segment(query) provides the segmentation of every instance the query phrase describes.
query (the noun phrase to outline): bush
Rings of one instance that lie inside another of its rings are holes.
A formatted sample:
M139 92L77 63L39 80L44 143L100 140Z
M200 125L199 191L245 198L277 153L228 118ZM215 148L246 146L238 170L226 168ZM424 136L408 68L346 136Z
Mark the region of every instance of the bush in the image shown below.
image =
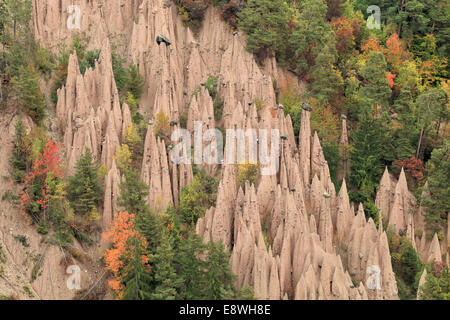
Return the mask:
M27 68L20 66L18 76L13 77L11 81L13 88L13 94L16 102L21 110L22 110L37 123L39 123L45 118L45 110L46 104L44 95L41 91L39 84L39 78L33 66L29 65Z
M207 209L215 205L217 195L218 181L217 179L207 175L204 171L199 171L195 177L191 185L184 188L181 192L179 210L180 214L186 223L193 225L197 222L198 218L202 217Z
M19 118L15 124L14 148L11 160L11 164L14 170L14 177L15 181L19 182L23 182L26 174L31 164L30 163L31 151L32 143L27 135L22 121Z
M247 181L251 184L255 184L257 181L258 176L259 172L259 166L260 165L251 163L245 162L247 163L238 165L238 171L237 180L238 186L243 187L244 187L246 181Z
M75 214L81 216L83 219L81 229L89 229L95 221L99 220L99 216L97 212L97 206L102 197L102 188L98 173L100 166L94 162L92 154L90 150L86 148L84 153L77 162L75 175L69 178L69 183L66 189L67 191L67 197Z

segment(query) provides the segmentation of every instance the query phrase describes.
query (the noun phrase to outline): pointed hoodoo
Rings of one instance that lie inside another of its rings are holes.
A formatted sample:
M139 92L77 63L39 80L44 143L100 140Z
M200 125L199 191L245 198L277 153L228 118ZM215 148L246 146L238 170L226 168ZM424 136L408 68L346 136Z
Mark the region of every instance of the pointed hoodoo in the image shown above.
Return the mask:
M421 288L426 282L427 271L426 268L425 268L420 278L418 285L418 287L416 299L419 300L420 300L421 294Z
M428 251L428 257L427 261L430 263L438 262L438 263L442 262L442 256L439 241L437 234L435 233L432 240L430 247Z
M379 189L378 189L376 197L375 204L379 210L379 217L383 217L388 220L391 207L391 196L392 188L390 175L387 167L386 167L380 183Z

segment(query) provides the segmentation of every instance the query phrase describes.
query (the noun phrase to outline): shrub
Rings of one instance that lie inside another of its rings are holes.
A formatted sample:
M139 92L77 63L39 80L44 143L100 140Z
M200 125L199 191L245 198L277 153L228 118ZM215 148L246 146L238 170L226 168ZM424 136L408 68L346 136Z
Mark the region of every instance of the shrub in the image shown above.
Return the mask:
M154 132L156 136L161 138L162 139L168 139L170 132L170 122L169 117L165 115L163 111L161 111L157 114L156 119L156 121L154 129Z
M98 219L98 213L93 215L96 211L97 204L102 198L102 188L98 173L100 166L94 162L92 154L90 150L87 147L84 153L77 162L75 175L69 178L69 182L67 186L67 197L75 214L83 217L86 221L88 226Z
M207 175L204 171L199 171L196 175L191 185L184 188L181 192L179 210L180 214L186 223L194 225L200 217L204 216L205 210L215 205L217 195L218 181L217 179Z
M46 104L44 95L41 91L39 84L39 78L33 66L29 65L27 68L20 66L18 75L12 78L11 81L13 88L13 96L20 109L24 111L29 116L37 123L39 123L45 118L45 110Z
M237 180L238 186L244 187L246 181L247 181L251 184L255 184L257 181L258 176L259 172L259 166L258 164L250 163L246 162L246 163L238 165L238 171Z

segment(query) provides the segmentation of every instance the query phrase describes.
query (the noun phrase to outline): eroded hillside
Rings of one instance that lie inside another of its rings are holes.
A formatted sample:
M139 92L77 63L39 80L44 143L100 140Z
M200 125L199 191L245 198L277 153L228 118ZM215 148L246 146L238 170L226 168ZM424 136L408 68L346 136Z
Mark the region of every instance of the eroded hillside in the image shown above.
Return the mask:
M312 132L310 122L311 110L302 109L299 137L295 138L293 122L278 101L279 88L288 84L301 93L306 89L294 74L278 66L275 57L267 58L261 66L246 49L246 36L242 31L233 31L212 6L208 9L201 27L196 35L182 23L175 6L171 1L137 0L97 1L33 0L32 31L41 44L56 53L63 43L69 44L80 34L87 37L89 49L101 49L94 66L81 74L76 52L70 54L66 84L57 91L57 103L53 107L50 102L46 126L51 136L61 143L66 177L74 174L76 164L87 147L105 170L103 198L98 208L101 217L98 229L92 235L95 244L89 247L75 241L68 251L45 240L46 236L37 233L36 226L28 224L11 202L4 198L0 212L0 242L5 262L1 264L0 295L15 295L21 299L61 299L84 298L96 291L102 292L95 298L112 298L106 289L107 276L100 260L107 245L100 235L110 227L115 214L123 209L117 202L123 173L117 162L117 149L122 145L135 113L120 96L114 76L112 50L120 50L129 62L134 62L143 78L143 90L138 110L149 125L144 137L142 158L139 166L141 178L148 186L148 204L155 213L178 207L182 190L193 182L195 171L202 170L219 179L216 202L196 224L196 232L207 242L220 240L231 254L230 266L236 277L236 290L251 286L258 299L398 299L398 291L385 227L391 227L396 234L406 234L424 262L442 261L442 254L447 252L450 231L444 238L427 240L424 231L424 219L422 208L409 191L404 171L397 177L391 176L386 168L375 200L380 216L378 228L372 218L367 219L362 204L350 203L345 178L337 193L317 132ZM170 143L153 130L159 114L164 114L171 122L170 132L185 126L192 134L196 123L201 122L203 132L212 129L277 129L280 133L279 172L273 175L259 175L254 184L238 182L239 166L227 163L193 165L173 163ZM9 156L13 149L15 114L2 116L0 124L1 137L0 175L5 177L0 185L0 195L10 191L19 194L21 186L12 182ZM67 289L66 267L74 263L81 267L82 293ZM67 29L67 7L77 5L81 14L80 30ZM217 117L215 103L205 83L211 77L217 80L217 95L223 103L221 117ZM341 145L348 145L346 119L341 120ZM154 39L163 34L172 43L158 45ZM28 117L22 116L28 133L35 125ZM50 85L42 78L42 86L50 96Z

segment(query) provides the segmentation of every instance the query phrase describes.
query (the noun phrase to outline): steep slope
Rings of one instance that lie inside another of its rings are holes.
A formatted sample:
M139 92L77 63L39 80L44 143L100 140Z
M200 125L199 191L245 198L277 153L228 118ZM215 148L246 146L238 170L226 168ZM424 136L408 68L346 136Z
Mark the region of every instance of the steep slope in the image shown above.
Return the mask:
M93 69L88 69L83 76L80 72L75 52L70 56L66 86L58 90L55 120L59 126L59 132L67 164L67 174L73 173L75 163L87 147L106 168L104 204L101 209L103 230L107 229L119 208L116 202L121 178L114 156L123 139L123 133L131 122L131 111L126 103L121 104L112 69L111 48L115 39L122 38L128 60L136 64L144 78L144 92L140 102L141 112L148 121L161 111L176 123L172 130L179 128L179 116L187 113L187 128L192 133L195 122L202 122L203 131L216 128L263 129L280 131L279 173L272 175L261 175L255 185L237 186L237 166L225 159L224 164L200 165L211 174L220 174L217 202L197 223L197 232L206 241L222 241L231 253L230 265L237 276L237 289L251 285L259 299L397 299L397 290L386 233L371 220L367 221L361 204L355 213L354 204L350 204L345 179L337 195L317 133L311 133L309 110L302 111L299 141L295 139L292 121L277 104L275 83L295 83L301 92L304 86L288 72L278 67L275 58L267 59L262 68L247 50L245 36L230 29L213 8L208 9L202 27L196 36L182 24L171 2L147 0L93 1L49 1L33 0L33 28L36 38L56 52L59 45L70 42L77 33L84 32L89 36L89 48L101 48L101 54ZM31 285L37 296L43 299L73 298L73 293L66 289L67 276L59 265L65 254L58 247L42 245L35 230L25 224L14 208L5 206L1 218L1 242L8 253L7 279L12 279L17 274L29 277L32 271L21 265L27 254L38 253L42 255L42 272ZM193 181L192 165L175 164L170 160L172 155L165 142L157 137L150 125L145 138L141 176L149 186L149 205L156 210L163 210L178 203L181 190ZM429 261L442 259L440 244L436 235L431 243L416 238L415 225L423 226L423 218L416 212L414 198L409 192L403 170L397 183L385 171L378 193L376 204L395 232L405 231L415 246ZM203 83L211 76L218 76L218 93L223 101L223 119L215 121L213 101ZM78 5L81 15L81 31L67 29L68 5ZM94 285L100 275L96 265L89 267L82 264L88 276L82 278L82 288ZM28 236L30 248L25 250L15 238L15 229ZM160 33L172 41L172 46L157 45L155 39ZM0 126L9 132L8 148L12 147L12 124ZM7 176L8 160L0 158L2 174ZM348 144L346 122L343 121L342 144ZM1 284L17 291L20 283ZM100 257L101 250L87 253L94 259ZM255 100L262 101L263 109L257 110ZM270 170L270 164L261 164L260 170Z

